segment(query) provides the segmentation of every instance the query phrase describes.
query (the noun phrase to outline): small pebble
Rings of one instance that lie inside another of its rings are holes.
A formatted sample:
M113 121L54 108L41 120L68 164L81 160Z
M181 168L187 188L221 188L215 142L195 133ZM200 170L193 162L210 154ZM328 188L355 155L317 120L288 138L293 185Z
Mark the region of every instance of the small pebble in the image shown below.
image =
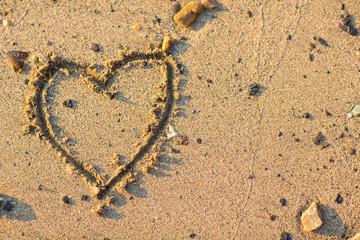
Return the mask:
M210 10L215 8L219 6L218 5L215 0L201 0L201 5L202 3L205 7L205 8Z
M201 138L197 138L197 143L201 144L202 143L202 139Z
M319 43L326 47L330 47L330 46L326 40L320 37L316 40L319 42Z
M64 196L62 199L63 202L67 204L70 204L70 200L68 196Z
M100 47L99 44L97 44L93 43L91 47L91 51L92 50L95 52L99 52L100 51Z
M250 11L247 12L249 17L252 18L253 17L253 13Z
M14 206L10 201L6 201L6 203L4 205L3 210L8 211L9 212L13 210Z
M280 203L282 206L286 206L287 202L288 201L284 198L282 198L280 199Z
M261 86L255 83L253 83L248 86L250 87L249 94L250 96L254 96L257 95L261 87Z
M195 233L191 233L189 237L191 238L195 238L197 235Z
M304 119L305 118L309 119L311 116L311 114L309 113L305 113L304 115Z
M199 14L201 14L205 9L204 5L199 2L195 1L192 1L185 5L174 17L175 22L186 28L190 27L193 22L195 21Z
M89 197L90 196L84 195L82 195L81 200L84 201L88 201Z
M139 31L140 29L140 24L136 24L132 26L132 29L136 31Z
M340 194L338 194L336 199L335 202L339 204L343 203L344 199L343 198Z
M280 236L280 239L283 240L290 240L291 239L290 234L284 231L283 231Z
M323 221L322 223L320 212L318 206L318 202L313 202L306 211L303 212L301 217L301 221L303 226L303 230L306 232L308 232L314 230L318 228L322 225Z
M70 108L73 108L73 101L71 99L67 99L69 100L65 100L63 103L63 106Z

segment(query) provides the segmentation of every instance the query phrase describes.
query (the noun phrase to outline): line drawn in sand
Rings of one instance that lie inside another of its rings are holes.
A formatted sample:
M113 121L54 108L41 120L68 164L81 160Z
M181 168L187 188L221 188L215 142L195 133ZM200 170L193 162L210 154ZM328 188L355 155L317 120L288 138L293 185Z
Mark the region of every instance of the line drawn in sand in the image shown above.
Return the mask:
M114 187L121 195L127 185L136 181L136 177L139 172L147 173L150 168L154 167L159 160L158 152L165 139L164 134L170 118L178 95L177 90L180 79L178 77L179 71L175 62L172 57L157 49L144 52L125 50L120 52L120 56L105 63L103 73L97 74L95 64L87 65L80 62L61 57L50 52L46 56L36 55L32 56L32 79L30 82L30 88L34 91L32 95L27 97L25 112L29 123L24 127L24 133L34 133L39 138L48 142L50 147L56 150L63 163L69 166L75 172L79 173L88 182L94 187L93 195L100 199L104 198ZM143 140L126 162L118 167L111 177L106 178L97 171L95 167L85 162L70 151L56 136L57 131L51 121L52 117L52 113L47 109L46 104L49 98L48 88L53 82L59 72L61 72L67 76L77 76L88 86L90 90L104 96L104 101L113 99L113 97L121 93L112 87L114 80L115 74L122 70L131 68L135 66L144 67L144 62L148 62L160 66L163 77L156 87L157 92L152 98L153 107L150 112L150 121L145 125L143 133Z

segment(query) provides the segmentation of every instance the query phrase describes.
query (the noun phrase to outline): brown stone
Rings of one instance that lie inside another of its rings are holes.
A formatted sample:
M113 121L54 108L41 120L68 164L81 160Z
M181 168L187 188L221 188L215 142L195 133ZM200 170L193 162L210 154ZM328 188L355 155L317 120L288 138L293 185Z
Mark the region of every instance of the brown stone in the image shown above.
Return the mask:
M197 16L205 10L205 9L204 5L199 2L193 1L184 6L174 17L175 22L181 25L186 28L190 27L192 23L196 20Z

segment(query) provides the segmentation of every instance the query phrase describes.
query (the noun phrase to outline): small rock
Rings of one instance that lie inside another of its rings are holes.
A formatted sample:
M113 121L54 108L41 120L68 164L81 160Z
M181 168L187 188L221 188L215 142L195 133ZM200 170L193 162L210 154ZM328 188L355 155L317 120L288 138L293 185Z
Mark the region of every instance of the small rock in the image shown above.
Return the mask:
M291 239L290 234L284 231L283 231L280 236L280 239L283 240L290 240Z
M280 199L280 203L282 206L286 206L287 202L288 201L284 198L282 198Z
M70 200L68 196L64 196L62 199L63 202L67 204L70 204Z
M95 52L99 52L100 51L100 47L99 44L97 44L93 43L91 47L91 51L92 50Z
M258 94L260 90L261 86L255 83L253 83L248 86L250 87L249 94L250 96L254 96Z
M14 206L10 201L6 201L5 206L4 204L3 210L8 211L9 212L13 210Z
M71 99L67 99L69 100L65 100L63 103L63 106L70 108L73 108L73 103Z
M343 203L344 199L343 198L339 193L335 201L335 202L339 204Z
M81 200L84 201L88 201L89 197L90 196L84 195L82 195Z
M318 133L314 139L313 141L315 145L321 145L324 141L325 137L323 136L321 132L318 132Z
M247 12L249 17L252 18L253 16L253 14L250 10Z
M181 136L180 135L176 130L174 126L170 125L169 126L168 131L167 138L170 139L177 137Z
M330 46L325 39L324 39L320 37L317 39L319 43L326 47L330 47Z
M173 41L170 37L166 36L165 36L163 40L162 47L161 46L162 51L166 52L171 46L173 43Z
M318 228L322 225L321 215L318 206L318 202L313 202L305 212L304 211L301 217L301 221L303 226L303 231L307 232L310 231L314 230Z
M174 17L175 22L186 28L190 27L193 22L195 21L199 14L201 14L205 9L204 5L199 2L195 1L191 2L190 2L183 7Z
M201 2L204 6L205 8L211 10L209 9L213 9L219 6L218 5L214 0L201 0Z

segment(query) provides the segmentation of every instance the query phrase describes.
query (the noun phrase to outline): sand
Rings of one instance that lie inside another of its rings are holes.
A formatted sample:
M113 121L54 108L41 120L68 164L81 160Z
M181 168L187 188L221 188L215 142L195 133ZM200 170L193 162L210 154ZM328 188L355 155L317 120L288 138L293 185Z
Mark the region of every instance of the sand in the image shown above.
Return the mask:
M10 10L6 17L12 25L0 28L0 103L0 197L4 198L0 212L0 239L280 239L281 233L288 232L291 239L341 239L353 236L360 231L359 212L359 119L346 117L360 98L360 36L354 36L341 29L342 15L350 13L359 27L359 1L300 0L296 1L217 1L219 7L201 14L190 29L185 29L172 21L174 1L32 1L1 1L1 10ZM54 68L43 77L52 82L45 88L49 98L40 105L49 115L48 122L52 127L54 141L86 168L78 170L52 147L47 137L38 137L34 128L34 134L24 134L24 127L29 124L29 96L36 94L32 86L38 65L28 60L21 73L15 73L6 54L11 51L29 51L33 56L49 56L48 52L83 65L82 74L71 67ZM93 90L83 78L96 76L83 70L92 65L97 74L103 74L110 61L119 58L119 51L144 54L157 49L165 35L175 40L168 52L174 71L164 74L165 54L160 65L148 58L125 69L115 68L111 78L113 89ZM323 224L319 229L306 233L302 230L301 213L314 201L320 201ZM147 133L156 135L135 164L121 170L148 139L144 129L147 123L159 124L159 133L151 128ZM166 130L170 123L180 134L188 137L188 144L179 144L179 139L166 139ZM125 171L100 198L96 194L118 171ZM164 87L168 78L176 81L169 91ZM157 107L161 108L159 118L148 112ZM320 145L313 141L320 131L323 136ZM163 97L163 101L154 106L155 94ZM62 104L68 99L74 101L72 109ZM6 201L13 205L11 212L3 209ZM95 178L84 177L83 170L94 173ZM259 91L250 95L252 84L257 84ZM117 92L111 100L105 90ZM93 44L99 44L99 52L91 49ZM93 213L103 205L104 212ZM132 29L135 24L141 25L139 30ZM63 202L66 195L70 203ZM189 1L178 1L183 5Z

